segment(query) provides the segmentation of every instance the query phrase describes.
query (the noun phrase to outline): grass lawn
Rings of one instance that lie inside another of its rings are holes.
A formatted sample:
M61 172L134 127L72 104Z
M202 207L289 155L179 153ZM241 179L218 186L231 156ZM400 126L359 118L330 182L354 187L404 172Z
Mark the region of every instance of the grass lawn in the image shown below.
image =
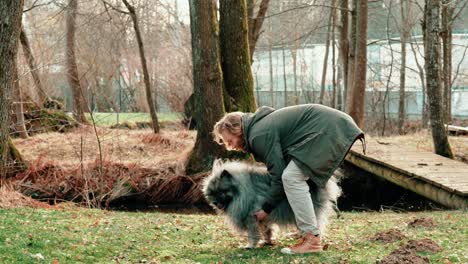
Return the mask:
M151 120L150 113L109 113L97 112L92 114L97 125L100 126L109 126L126 121L141 122L146 122ZM163 122L173 121L177 121L181 120L181 113L157 113L158 117L158 121ZM89 114L86 115L91 122L91 118Z
M426 212L418 213L396 213L392 212L376 213L343 213L340 219L333 218L329 230L329 234L325 241L329 248L321 254L305 256L285 256L280 254L280 247L257 249L248 251L238 248L247 242L225 226L222 216L199 214L184 214L155 212L147 213L121 212L84 209L72 207L65 209L54 210L25 208L0 210L0 263L196 263L374 263L410 239L430 238L444 249L437 253L418 253L431 259L431 263L468 263L468 213L459 211ZM368 240L373 234L397 227L407 238L388 244ZM416 218L432 217L438 226L434 228L407 228L407 223ZM293 241L282 235L279 240L281 245L290 245Z

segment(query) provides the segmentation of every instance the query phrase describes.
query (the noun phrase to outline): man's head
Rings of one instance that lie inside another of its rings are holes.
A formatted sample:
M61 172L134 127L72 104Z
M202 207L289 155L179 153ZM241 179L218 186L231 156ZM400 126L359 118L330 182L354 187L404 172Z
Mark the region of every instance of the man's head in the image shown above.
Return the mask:
M220 120L214 125L213 133L214 139L217 143L225 146L229 150L245 151L244 148L244 143L242 131L242 112L233 112L227 114Z

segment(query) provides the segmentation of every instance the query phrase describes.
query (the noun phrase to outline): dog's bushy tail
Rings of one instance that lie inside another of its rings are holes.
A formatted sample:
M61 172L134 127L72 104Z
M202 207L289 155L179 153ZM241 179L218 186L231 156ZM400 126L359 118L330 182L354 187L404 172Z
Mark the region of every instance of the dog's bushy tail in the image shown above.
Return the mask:
M333 176L329 180L324 188L318 188L318 191L313 195L316 197L313 197L315 213L317 218L318 223L317 223L321 234L324 235L326 231L327 226L329 217L335 212L336 205L338 197L341 195L341 188L337 184L337 179Z

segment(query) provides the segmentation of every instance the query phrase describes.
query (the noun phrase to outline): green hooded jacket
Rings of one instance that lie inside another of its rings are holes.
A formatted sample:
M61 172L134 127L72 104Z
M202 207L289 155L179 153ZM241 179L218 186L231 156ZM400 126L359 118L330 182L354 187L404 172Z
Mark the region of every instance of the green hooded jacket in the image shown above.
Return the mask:
M316 104L307 104L282 108L278 110L266 106L261 107L254 113L245 113L242 118L242 127L246 152L252 153L256 160L264 163L273 179L271 188L272 200L266 202L262 208L268 214L285 196L282 184L282 174L288 163L293 160L303 172L317 185L323 187L341 163L355 141L359 138L363 138L364 134L349 115L335 109Z

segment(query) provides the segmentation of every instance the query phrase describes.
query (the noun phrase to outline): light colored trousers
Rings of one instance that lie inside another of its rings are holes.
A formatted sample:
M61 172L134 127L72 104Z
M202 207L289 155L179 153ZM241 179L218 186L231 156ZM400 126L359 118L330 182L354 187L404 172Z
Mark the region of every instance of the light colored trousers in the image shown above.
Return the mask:
M317 224L317 220L307 181L309 178L301 170L292 159L283 172L282 177L282 182L289 203L295 215L296 223L299 230L303 233L312 233L319 236L320 232Z

